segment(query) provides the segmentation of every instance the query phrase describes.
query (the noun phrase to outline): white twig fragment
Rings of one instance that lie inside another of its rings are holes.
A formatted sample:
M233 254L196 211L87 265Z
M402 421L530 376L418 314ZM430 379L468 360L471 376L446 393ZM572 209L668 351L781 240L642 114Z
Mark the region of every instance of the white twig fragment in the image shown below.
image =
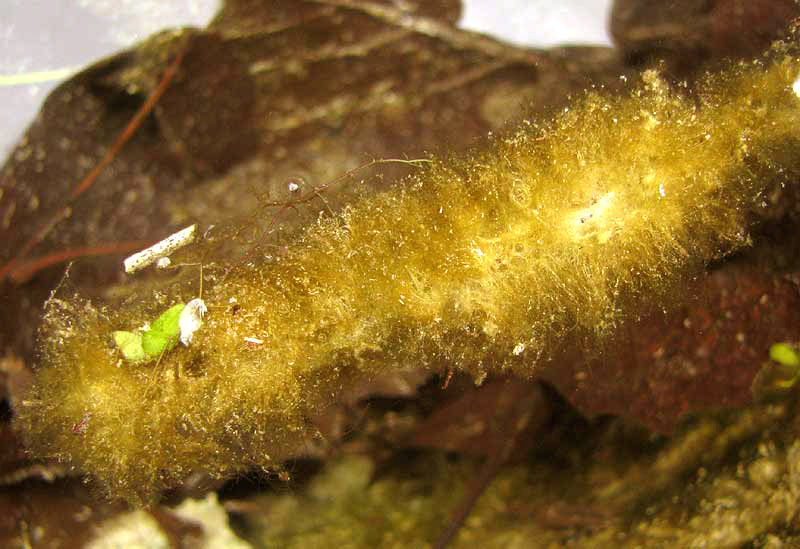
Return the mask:
M207 307L202 299L196 298L188 302L182 311L179 319L180 335L180 340L186 347L191 343L194 333L201 327L204 314L207 312Z
M260 339L253 337L248 337L250 336L242 338L247 342L256 345L260 345L264 343L264 341Z
M130 256L124 260L124 265L126 273L131 274L138 271L165 256L190 243L194 240L197 225L194 224L173 234L161 241L148 248Z

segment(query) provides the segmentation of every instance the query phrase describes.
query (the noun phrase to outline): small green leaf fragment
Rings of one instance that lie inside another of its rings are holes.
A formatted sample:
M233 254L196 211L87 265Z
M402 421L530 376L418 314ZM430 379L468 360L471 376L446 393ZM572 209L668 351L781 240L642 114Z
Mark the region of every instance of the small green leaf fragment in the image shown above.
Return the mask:
M148 358L143 348L143 339L141 334L125 331L114 331L113 336L116 345L119 349L125 359L131 362L139 362Z
M150 324L150 332L160 332L165 335L178 337L180 333L179 321L182 312L185 307L185 304L178 304L169 308Z
M800 357L795 349L790 345L786 343L777 343L770 346L769 355L770 359L782 365L794 367L800 367Z
M176 346L179 340L180 332L180 316L186 304L179 304L170 308L159 316L150 326L150 329L142 334L142 343L143 351L148 357L152 358L161 355L162 353L170 350Z
M176 338L170 338L162 334L158 333L144 332L142 340L143 352L150 358L156 357L165 352L170 350L176 346L178 339Z

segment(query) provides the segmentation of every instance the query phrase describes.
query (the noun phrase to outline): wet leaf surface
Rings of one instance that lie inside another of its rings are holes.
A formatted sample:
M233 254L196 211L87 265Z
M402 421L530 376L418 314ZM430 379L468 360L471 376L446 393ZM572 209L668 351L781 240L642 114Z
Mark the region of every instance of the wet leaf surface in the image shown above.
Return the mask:
M559 364L544 375L579 409L587 415L610 414L626 417L660 432L671 432L688 413L746 406L753 401L752 384L767 358L770 345L775 342L796 339L800 322L800 290L794 277L765 273L750 266L731 266L714 271L698 284L698 298L691 303L667 314L658 311L628 328L618 347L602 358L587 363L579 358Z

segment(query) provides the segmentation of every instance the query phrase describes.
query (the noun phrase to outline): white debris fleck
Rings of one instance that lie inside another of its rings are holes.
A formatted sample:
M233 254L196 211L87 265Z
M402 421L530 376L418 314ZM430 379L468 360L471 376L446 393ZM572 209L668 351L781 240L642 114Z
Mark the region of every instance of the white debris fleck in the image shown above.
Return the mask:
M799 97L800 97L800 76L798 76L798 77L794 82L792 86L792 89L795 94Z
M666 196L665 186L662 182L660 185L659 183L659 193L662 198Z
M512 352L514 356L518 356L522 354L527 346L525 344L521 342L516 344Z
M230 297L228 301L229 304L235 304L239 301L235 298L237 297Z
M164 269L168 268L171 264L171 261L169 257L160 257L156 262L156 267L159 269Z
M163 257L167 256L176 250L190 243L194 240L197 225L194 224L173 234L161 241L148 248L130 256L124 260L124 265L126 273L131 274L140 270L148 266Z
M191 343L194 333L200 328L204 314L207 312L207 307L202 299L196 298L187 303L181 314L179 319L180 335L180 340L186 347Z
M264 341L258 338L248 336L243 338L246 342L257 345L260 345L264 343Z
M295 182L293 181L288 183L288 189L290 193L295 193L300 190L300 186Z

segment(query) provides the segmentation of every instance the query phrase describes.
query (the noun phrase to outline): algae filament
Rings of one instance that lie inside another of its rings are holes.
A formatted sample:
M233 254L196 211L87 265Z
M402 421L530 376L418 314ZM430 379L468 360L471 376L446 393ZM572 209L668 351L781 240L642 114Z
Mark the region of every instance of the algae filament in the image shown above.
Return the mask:
M293 454L312 431L307 420L349 385L397 368L459 368L477 377L507 369L527 378L568 344L591 352L613 336L620 323L637 315L644 304L666 295L711 262L748 244L751 216L773 185L789 183L800 168L800 101L791 88L800 73L800 60L785 52L773 52L773 59L740 65L709 79L695 97L677 95L652 72L629 97L606 97L592 92L550 122L528 122L513 134L461 159L439 160L386 193L361 198L337 216L323 219L299 236L278 263L257 259L226 272L225 264L208 265L211 285L203 296L212 312L190 346L178 346L163 356L160 369L121 362L111 336L120 327L138 325L159 313L144 305L109 311L79 299L51 300L42 337L43 364L20 421L31 449L40 457L55 457L98 479L109 495L144 503L198 470L222 478L253 467L268 467ZM70 428L90 413L91 424L78 436ZM183 302L188 290L173 289L166 302Z

